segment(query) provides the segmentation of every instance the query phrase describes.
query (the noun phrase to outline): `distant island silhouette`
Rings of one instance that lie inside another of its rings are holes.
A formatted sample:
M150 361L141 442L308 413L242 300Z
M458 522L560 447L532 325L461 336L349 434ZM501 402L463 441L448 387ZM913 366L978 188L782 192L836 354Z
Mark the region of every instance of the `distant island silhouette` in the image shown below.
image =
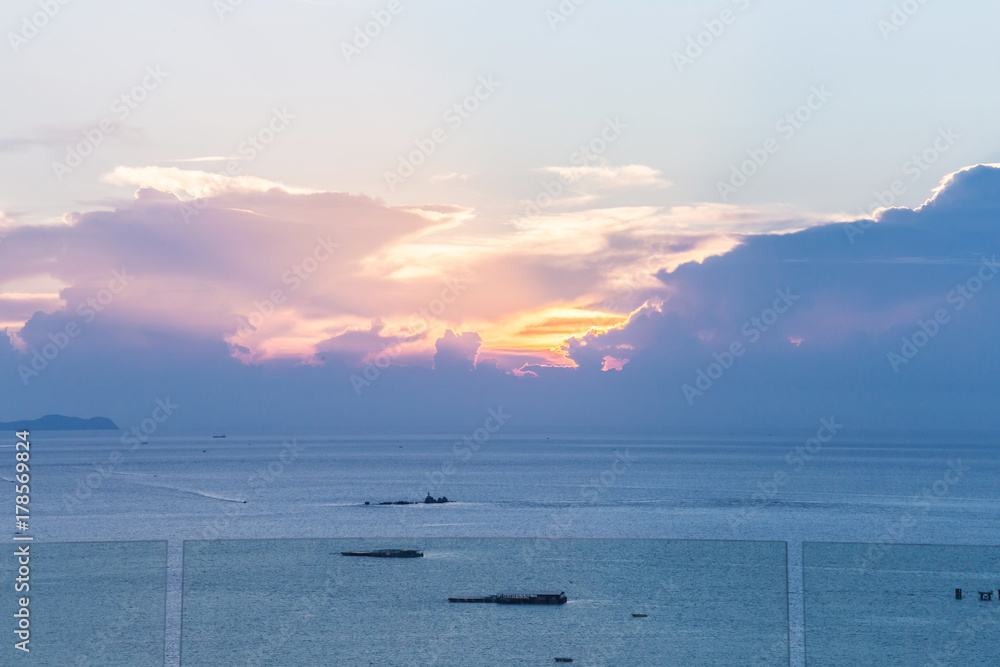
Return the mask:
M96 430L119 430L118 426L111 420L104 417L80 418L54 414L50 414L34 420L24 420L9 422L0 422L0 430Z

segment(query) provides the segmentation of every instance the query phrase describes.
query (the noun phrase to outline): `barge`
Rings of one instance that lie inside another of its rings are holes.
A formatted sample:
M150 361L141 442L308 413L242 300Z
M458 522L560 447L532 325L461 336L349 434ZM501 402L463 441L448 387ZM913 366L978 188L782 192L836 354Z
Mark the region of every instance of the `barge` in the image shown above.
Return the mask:
M391 558L410 558L423 557L422 551L411 549L379 549L381 550L367 551L341 552L341 556L355 556L368 557Z
M422 502L418 501L387 501L376 503L379 505L406 505L429 504L448 503L454 501L450 501L444 496L436 499L432 496L429 493ZM367 501L363 504L370 505L370 501Z
M508 604L541 605L559 605L567 603L567 598L564 592L557 593L547 592L505 592L490 596L480 597L450 597L447 601L455 603L485 603Z

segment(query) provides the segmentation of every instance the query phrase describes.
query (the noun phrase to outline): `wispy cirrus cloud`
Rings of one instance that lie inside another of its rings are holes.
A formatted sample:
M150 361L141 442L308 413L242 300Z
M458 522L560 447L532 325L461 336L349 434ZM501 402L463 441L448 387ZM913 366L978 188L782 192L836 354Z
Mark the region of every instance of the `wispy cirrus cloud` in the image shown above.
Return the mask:
M619 166L611 166L606 160L598 164L566 167L562 166L551 166L540 168L539 171L556 174L568 183L575 184L581 189L591 188L601 190L609 190L629 188L662 188L669 187L674 184L664 179L660 170L644 165L635 164Z
M93 129L94 124L57 127L46 127L31 131L19 136L0 137L0 153L14 152L38 148L59 150L69 147L86 140L86 132ZM123 126L113 133L115 139L129 145L136 145L143 139L143 130L133 126Z
M199 198L209 197L225 193L244 192L242 193L265 192L272 189L279 189L288 193L305 194L319 192L312 189L288 186L281 183L249 175L234 176L199 170L189 170L176 167L161 167L157 166L131 167L119 166L102 179L111 184L120 186L130 185Z
M201 156L203 157L185 158L180 158L168 160L169 162L184 163L215 162L234 160L248 160L247 156Z
M431 175L430 181L434 183L440 183L452 181L467 181L471 178L471 174L464 174L456 172L450 172L450 173Z

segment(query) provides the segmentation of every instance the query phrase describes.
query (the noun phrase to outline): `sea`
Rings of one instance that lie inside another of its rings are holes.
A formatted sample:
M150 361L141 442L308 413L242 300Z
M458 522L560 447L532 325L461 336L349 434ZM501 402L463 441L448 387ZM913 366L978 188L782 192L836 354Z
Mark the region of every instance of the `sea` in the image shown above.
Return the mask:
M985 434L853 434L843 431L823 444L806 434L719 433L683 437L529 436L356 437L160 434L136 442L108 432L38 432L31 434L31 574L31 655L14 649L17 569L13 543L0 563L7 642L0 665L547 665L566 657L582 665L995 665L1000 629L1000 461L996 436ZM521 590L565 592L568 604L548 607L448 603L448 597ZM340 556L341 551L382 548L420 549L423 559L373 559ZM14 496L14 435L0 442L0 477ZM427 494L450 502L423 504Z

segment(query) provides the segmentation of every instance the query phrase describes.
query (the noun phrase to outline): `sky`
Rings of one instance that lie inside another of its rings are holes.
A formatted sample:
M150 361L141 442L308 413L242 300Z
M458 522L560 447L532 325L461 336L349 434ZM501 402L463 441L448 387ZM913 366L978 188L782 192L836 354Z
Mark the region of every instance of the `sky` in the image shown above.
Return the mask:
M13 1L0 9L0 85L12 94L0 109L0 360L0 421L57 412L137 423L167 396L179 404L172 426L364 432L452 431L475 427L488 409L507 408L513 429L663 432L667 428L796 426L839 415L862 428L994 428L998 280L994 282L1000 179L999 89L991 43L1000 8L993 3L724 1L714 2L363 2L192 0L156 4Z

